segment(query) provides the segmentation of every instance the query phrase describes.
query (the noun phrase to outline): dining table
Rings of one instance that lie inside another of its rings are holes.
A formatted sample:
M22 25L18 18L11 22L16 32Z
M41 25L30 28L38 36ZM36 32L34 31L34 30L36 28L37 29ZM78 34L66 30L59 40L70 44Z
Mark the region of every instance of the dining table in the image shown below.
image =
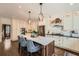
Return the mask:
M42 50L42 54L40 55L45 56L51 56L54 52L54 42L53 38L41 36L35 37L25 36L27 35L23 36L28 39L26 40L31 40L41 45Z

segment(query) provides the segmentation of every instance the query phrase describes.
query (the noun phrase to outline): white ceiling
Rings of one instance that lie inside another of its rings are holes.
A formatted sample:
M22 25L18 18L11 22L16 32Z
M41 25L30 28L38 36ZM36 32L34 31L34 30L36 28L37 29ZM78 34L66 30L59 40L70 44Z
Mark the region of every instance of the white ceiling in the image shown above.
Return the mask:
M40 11L40 7L38 3L0 3L0 16L5 17L14 17L22 19L24 19L28 18L28 11L31 10L32 14L31 12L31 16L34 20L35 19L37 18ZM75 4L71 6L71 5L68 4L70 3L43 3L43 13L45 17L47 17L55 15L59 15L73 10L75 11L79 11L79 4L76 4L75 2ZM18 7L21 6L21 8Z

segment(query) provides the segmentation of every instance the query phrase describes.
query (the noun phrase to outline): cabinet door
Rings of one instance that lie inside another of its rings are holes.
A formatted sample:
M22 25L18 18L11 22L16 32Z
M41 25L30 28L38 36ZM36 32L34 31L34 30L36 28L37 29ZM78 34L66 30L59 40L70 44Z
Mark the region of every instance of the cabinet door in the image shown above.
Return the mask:
M38 31L40 36L45 36L45 26L39 26Z
M72 26L73 28L72 21L72 17L70 16L66 17L65 16L63 21L65 23L63 24L64 26L64 30L72 30L73 29Z

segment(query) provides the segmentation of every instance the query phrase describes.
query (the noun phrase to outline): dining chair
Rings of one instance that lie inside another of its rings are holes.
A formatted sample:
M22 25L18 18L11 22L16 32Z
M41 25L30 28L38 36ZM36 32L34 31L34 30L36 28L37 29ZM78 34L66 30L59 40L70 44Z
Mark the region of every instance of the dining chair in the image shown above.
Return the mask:
M39 45L34 45L34 42L30 40L27 40L27 51L31 56L34 52L35 53L40 51L40 45L38 44Z
M21 36L19 36L19 48L18 49L20 50L18 50L21 55L23 54L23 51L27 51L27 41L25 37Z

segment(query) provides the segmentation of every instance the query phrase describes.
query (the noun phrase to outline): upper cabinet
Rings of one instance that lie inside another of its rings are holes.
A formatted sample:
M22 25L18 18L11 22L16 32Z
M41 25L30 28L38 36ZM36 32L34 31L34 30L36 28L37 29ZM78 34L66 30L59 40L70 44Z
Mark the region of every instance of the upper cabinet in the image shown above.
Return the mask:
M72 30L72 16L64 16L63 24L64 26L64 30Z
M64 21L63 25L64 23L64 29L67 30L79 30L79 22L78 24L79 20L79 13L76 11L72 11L74 12L69 12L67 16L66 14L64 17L63 23Z

